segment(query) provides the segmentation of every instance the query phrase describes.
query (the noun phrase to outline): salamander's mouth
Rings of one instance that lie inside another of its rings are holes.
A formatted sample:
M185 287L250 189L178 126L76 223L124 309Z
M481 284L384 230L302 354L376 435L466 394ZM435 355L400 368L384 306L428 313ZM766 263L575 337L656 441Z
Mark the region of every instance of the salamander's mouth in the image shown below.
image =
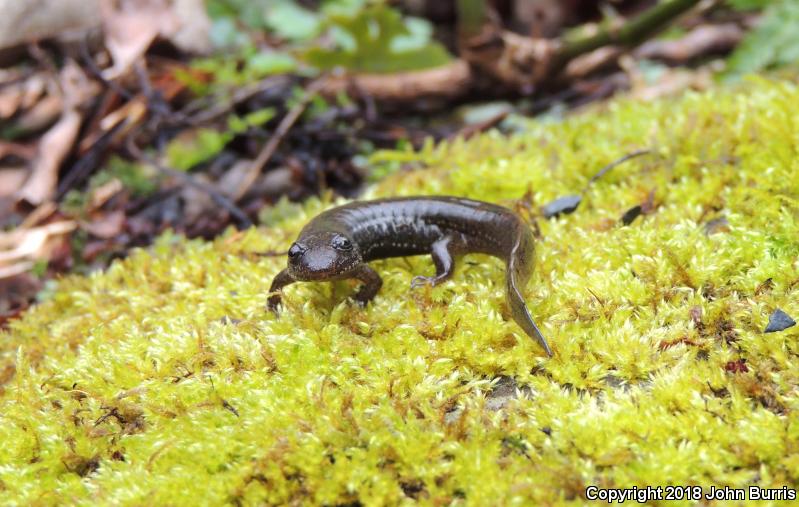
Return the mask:
M341 278L347 278L349 273L360 263L360 259L351 252L343 252L329 246L319 246L311 248L306 248L302 251L289 258L289 271L295 279L300 281L329 280Z

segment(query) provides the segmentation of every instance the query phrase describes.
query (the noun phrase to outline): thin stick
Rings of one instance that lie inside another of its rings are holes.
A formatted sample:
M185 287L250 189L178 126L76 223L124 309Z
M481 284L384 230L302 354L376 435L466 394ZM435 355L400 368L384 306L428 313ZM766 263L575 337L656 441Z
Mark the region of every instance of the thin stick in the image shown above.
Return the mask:
M308 104L323 86L323 79L319 79L306 87L305 94L302 98L283 118L272 136L259 153L253 163L254 172L256 177L273 156L283 139L306 109Z
M585 193L588 189L588 187L601 177L614 168L626 161L637 157L651 153L651 149L641 149L628 154L604 166L600 171L593 175L583 189L582 193Z
M576 40L564 42L562 47L555 56L551 71L557 71L561 69L570 61L579 56L604 46L611 45L617 45L627 47L633 46L660 30L676 17L698 4L700 0L665 0L657 4L626 23L618 29L608 28L602 29L594 35Z

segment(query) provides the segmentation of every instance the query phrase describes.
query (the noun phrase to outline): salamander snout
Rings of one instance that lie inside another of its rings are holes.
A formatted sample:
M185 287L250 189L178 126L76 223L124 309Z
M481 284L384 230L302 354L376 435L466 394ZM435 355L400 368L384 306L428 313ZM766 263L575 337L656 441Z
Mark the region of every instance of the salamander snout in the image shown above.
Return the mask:
M321 280L347 277L350 271L362 262L362 257L357 247L351 239L339 233L328 232L302 237L292 244L288 252L288 267L291 274L296 280Z

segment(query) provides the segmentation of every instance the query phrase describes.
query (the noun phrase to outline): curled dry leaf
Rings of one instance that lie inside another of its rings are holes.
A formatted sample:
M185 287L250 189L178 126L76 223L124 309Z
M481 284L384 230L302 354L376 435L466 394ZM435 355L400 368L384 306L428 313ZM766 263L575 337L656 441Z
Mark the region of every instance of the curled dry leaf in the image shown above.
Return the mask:
M76 228L76 223L72 221L60 221L37 227L26 229L20 228L7 233L0 233L0 279L20 274L30 269L37 260L49 260L51 254L59 239Z
M89 211L94 211L100 208L109 200L124 189L122 182L117 177L95 189L91 192Z
M684 63L701 56L724 53L728 52L735 48L744 35L744 30L734 23L712 25L701 25L695 28L682 38L675 40L653 40L644 44L634 52L635 57L642 58L664 60L673 64Z
M18 229L29 229L44 223L48 219L58 210L57 204L53 202L46 202L38 207L28 214L20 225Z
M33 163L33 171L23 187L16 196L20 200L24 200L32 204L37 205L53 198L57 182L58 171L62 162L74 145L82 120L81 116L76 110L72 109L65 112L61 118L41 139L37 156Z
M101 0L101 8L106 46L113 57L113 66L104 72L106 79L113 79L125 74L137 60L141 58L155 39L159 37L169 40L181 50L198 53L210 50L210 32L211 22L206 13L204 2L200 0L174 0L170 2L162 0Z
M93 236L102 239L110 239L116 237L122 232L126 222L124 211L118 210L113 212L103 213L97 213L98 217L88 222L81 222L81 228Z
M221 193L235 202L241 198L251 187L259 175L258 167L254 165L252 160L244 159L236 162L220 179L216 185L219 189Z
M31 204L38 205L53 198L56 188L59 168L74 146L83 120L79 108L94 97L98 90L97 85L90 81L75 62L69 60L59 75L60 87L63 91L63 112L58 122L49 129L39 142L36 156L32 163L32 173L17 195L17 199L26 201Z
M28 169L24 167L16 167L14 168L4 168L0 169L0 198L10 196L19 190L28 176Z
M9 0L0 0L0 49L11 47L31 41L50 38L67 31L79 34L99 25L98 0L39 0L31 1Z
M131 67L146 51L159 34L172 35L178 28L178 22L165 0L122 0L118 3L111 0L101 0L101 9L106 46L113 59L113 66L104 72L106 79L114 79L126 73Z

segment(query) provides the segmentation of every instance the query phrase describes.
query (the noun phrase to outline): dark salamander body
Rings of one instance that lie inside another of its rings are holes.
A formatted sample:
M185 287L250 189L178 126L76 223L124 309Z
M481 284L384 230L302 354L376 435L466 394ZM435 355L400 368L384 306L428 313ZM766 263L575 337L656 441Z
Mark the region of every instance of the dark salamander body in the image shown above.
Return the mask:
M432 196L385 199L349 203L323 212L307 224L289 250L288 267L276 275L271 286L268 308L276 313L281 297L279 290L296 281L319 281L352 278L365 282L354 297L362 306L374 298L382 284L382 279L366 262L392 257L431 254L436 268L435 277L415 276L411 283L412 289L425 284L437 285L453 275L456 255L470 253L485 253L504 259L507 267L506 282L507 298L514 319L523 330L534 339L551 355L547 342L531 318L520 291L529 279L534 261L534 240L526 222L508 209L494 204L461 198Z

